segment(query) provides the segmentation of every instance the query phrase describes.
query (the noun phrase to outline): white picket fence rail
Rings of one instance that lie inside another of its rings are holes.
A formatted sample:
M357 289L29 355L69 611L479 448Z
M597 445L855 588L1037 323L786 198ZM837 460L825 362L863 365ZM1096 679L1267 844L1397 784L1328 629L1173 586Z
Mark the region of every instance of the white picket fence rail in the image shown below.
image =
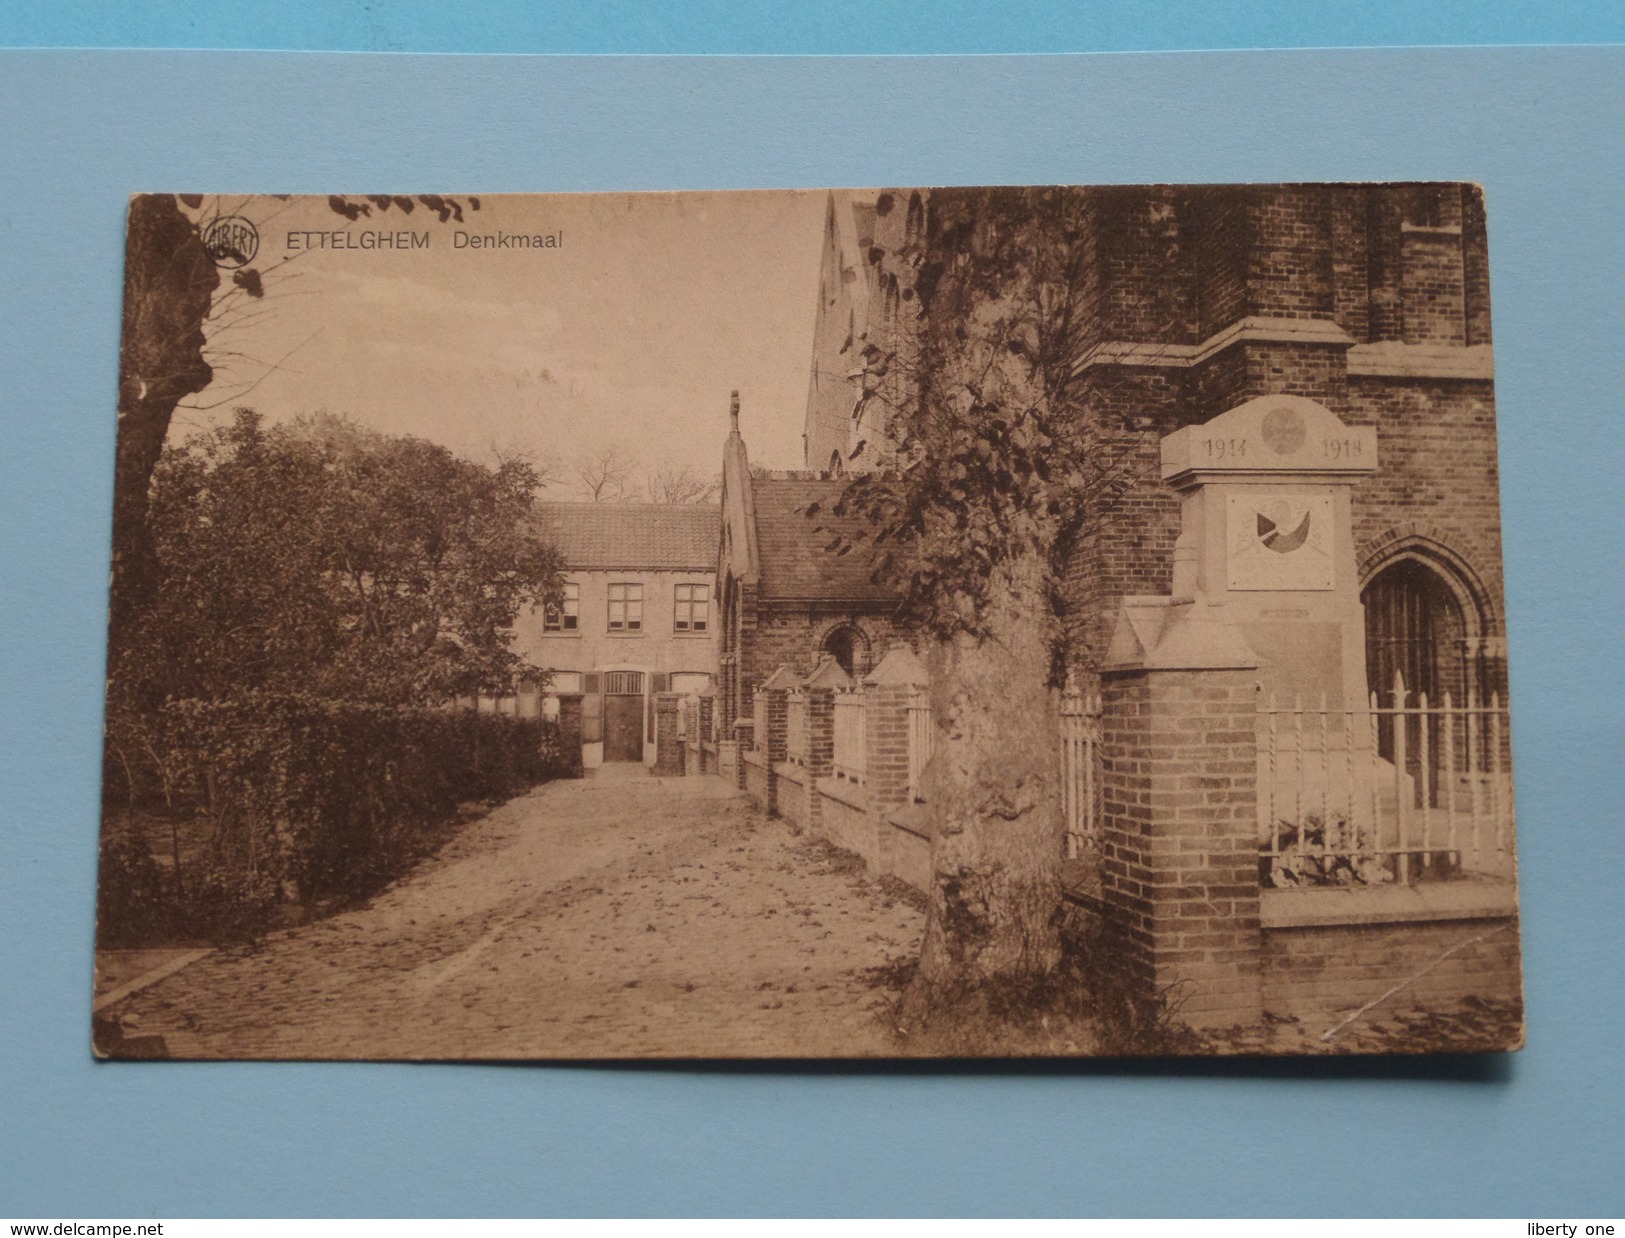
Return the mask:
M1102 703L1099 693L1087 693L1070 684L1063 693L1060 708L1061 733L1062 806L1066 835L1066 857L1075 859L1087 853L1098 840L1101 823L1101 783L1099 765L1099 749L1101 733Z
M928 691L919 688L908 703L908 799L910 803L923 800L922 786L924 771L934 751L935 729L930 710Z
M788 694L786 702L786 759L789 763L801 766L806 766L809 751L808 736L808 698L803 691L793 691Z
M1409 692L1397 672L1385 706L1376 692L1354 709L1268 697L1260 705L1258 790L1262 878L1273 887L1397 885L1476 874L1511 877L1513 869L1514 814L1508 750L1508 711L1496 692L1484 703L1471 690L1460 706L1447 691L1439 702Z
M836 691L834 701L832 770L835 777L860 786L866 777L867 747L865 696L860 689Z

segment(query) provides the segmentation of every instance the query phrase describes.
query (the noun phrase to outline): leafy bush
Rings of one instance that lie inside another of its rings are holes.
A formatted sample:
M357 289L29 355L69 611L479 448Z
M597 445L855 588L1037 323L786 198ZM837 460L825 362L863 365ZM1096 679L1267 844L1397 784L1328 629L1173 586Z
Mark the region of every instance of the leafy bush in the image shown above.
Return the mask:
M104 937L201 936L211 940L251 935L277 916L277 903L347 900L369 892L401 871L468 802L504 798L562 768L555 724L446 709L443 703L476 693L512 694L519 683L545 676L513 650L514 621L523 608L557 603L563 594L559 555L531 518L537 474L520 460L484 467L423 440L386 436L326 415L270 427L251 409L239 409L231 424L167 447L151 474L144 534L151 562L141 589L117 587L111 632L104 773ZM168 822L172 845L162 860L145 849L143 816Z
M97 913L98 944L103 948L119 948L171 936L172 892L161 869L143 838L108 831L104 833L100 844Z
M1299 825L1279 820L1275 826L1273 845L1267 845L1260 858L1261 879L1273 887L1378 885L1393 880L1382 856L1372 854L1367 829L1336 815L1327 822L1317 815L1307 815Z

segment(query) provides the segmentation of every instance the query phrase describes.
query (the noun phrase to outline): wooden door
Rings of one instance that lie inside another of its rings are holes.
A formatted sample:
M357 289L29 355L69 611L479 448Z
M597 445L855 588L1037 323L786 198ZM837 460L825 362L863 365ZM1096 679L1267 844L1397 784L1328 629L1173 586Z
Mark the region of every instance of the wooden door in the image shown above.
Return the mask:
M609 672L605 676L604 715L604 761L641 761L643 757L644 712L643 675L638 672Z

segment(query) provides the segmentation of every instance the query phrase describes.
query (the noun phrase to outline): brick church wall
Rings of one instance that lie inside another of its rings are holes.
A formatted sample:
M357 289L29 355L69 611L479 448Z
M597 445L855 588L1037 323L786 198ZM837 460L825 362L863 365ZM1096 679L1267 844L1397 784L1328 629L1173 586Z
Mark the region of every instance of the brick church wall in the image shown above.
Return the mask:
M1491 610L1499 610L1500 548L1493 395L1487 380L1348 375L1350 344L1471 345L1489 341L1488 283L1482 198L1475 186L1232 187L1166 192L1160 189L1104 191L1095 206L1103 339L1172 347L1213 338L1245 317L1328 320L1345 330L1351 343L1243 340L1190 364L1171 351L1168 362L1127 365L1100 362L1089 372L1083 404L1113 459L1126 458L1134 482L1080 539L1065 573L1077 662L1086 666L1104 652L1122 596L1166 592L1180 505L1161 480L1157 442L1182 425L1203 422L1256 396L1280 393L1314 398L1351 423L1378 426L1381 471L1355 489L1355 538L1362 551L1402 526L1435 538L1475 571Z
M820 642L834 626L850 621L870 638L870 666L859 670L869 670L894 642L910 643L912 631L885 614L859 614L811 610L804 604L762 604L750 637L742 646L741 673L745 680L746 696L781 665L789 665L799 676L809 674L823 655Z
M1380 535L1400 525L1421 527L1467 561L1494 598L1501 594L1499 489L1493 392L1487 382L1438 382L1356 378L1351 380L1347 422L1379 427L1379 470L1354 490L1354 535L1357 548L1365 549Z

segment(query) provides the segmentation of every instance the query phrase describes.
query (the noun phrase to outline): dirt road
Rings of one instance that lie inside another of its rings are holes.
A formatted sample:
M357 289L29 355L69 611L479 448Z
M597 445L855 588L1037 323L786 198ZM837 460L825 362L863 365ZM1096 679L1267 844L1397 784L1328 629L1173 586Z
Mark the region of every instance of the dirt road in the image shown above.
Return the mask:
M219 951L113 1007L131 1035L162 1035L171 1056L194 1058L548 1058L872 1055L891 1052L881 1015L891 995L870 971L915 955L923 917L879 888L841 854L791 836L783 822L765 818L718 778L658 779L635 767L607 767L585 780L548 784L472 823L433 858L363 907L241 947Z

